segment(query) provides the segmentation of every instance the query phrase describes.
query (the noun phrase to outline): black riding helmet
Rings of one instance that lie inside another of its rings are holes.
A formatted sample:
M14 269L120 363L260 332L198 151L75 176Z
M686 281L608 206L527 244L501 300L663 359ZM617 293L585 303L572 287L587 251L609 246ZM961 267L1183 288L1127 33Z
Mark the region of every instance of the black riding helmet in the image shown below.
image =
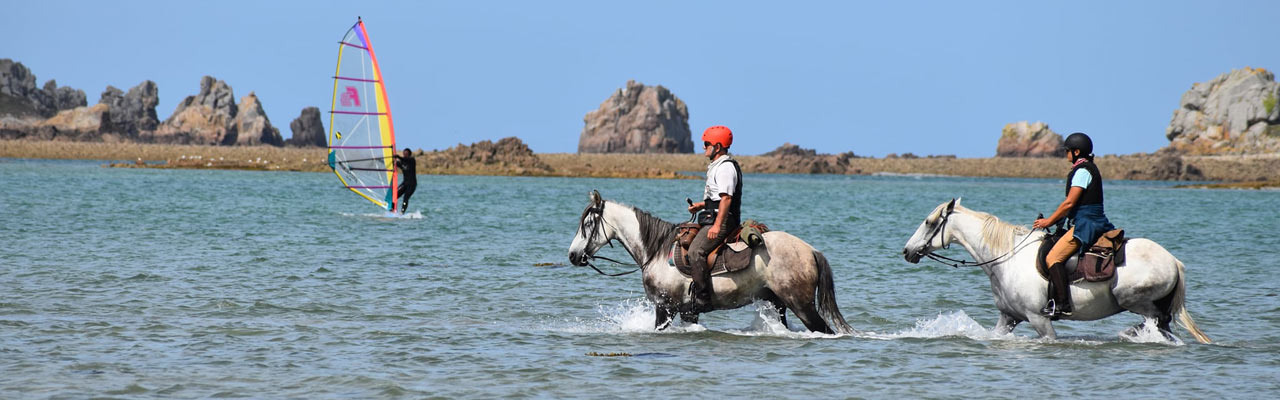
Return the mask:
M1075 149L1081 151L1080 156L1085 157L1093 153L1093 145L1089 136L1081 132L1077 132L1070 135L1064 140L1063 147L1064 150L1071 150Z

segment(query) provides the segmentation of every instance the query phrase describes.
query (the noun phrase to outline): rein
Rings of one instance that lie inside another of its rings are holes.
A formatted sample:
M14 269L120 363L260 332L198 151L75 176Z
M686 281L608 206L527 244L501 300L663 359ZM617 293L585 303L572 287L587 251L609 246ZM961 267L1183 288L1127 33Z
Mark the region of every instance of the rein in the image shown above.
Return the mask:
M932 252L924 255L926 257L939 263L957 268L961 266L970 266L979 267L991 264L1001 260L1016 253L1031 235L1027 234L1019 243L1015 244L1010 251L987 261L979 262L956 259L936 254ZM950 216L954 213L954 208L949 208L947 213L943 217L938 229L933 232L926 243L931 243L945 228ZM944 240L941 249L949 249L949 243Z

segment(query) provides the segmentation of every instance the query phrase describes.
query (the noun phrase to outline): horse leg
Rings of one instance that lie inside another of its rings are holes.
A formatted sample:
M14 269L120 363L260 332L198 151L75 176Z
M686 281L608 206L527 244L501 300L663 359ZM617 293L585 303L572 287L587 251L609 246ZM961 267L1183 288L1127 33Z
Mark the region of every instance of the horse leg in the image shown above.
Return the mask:
M1010 333L1021 321L1006 313L1001 312L994 330L997 334L1004 335Z
M1175 340L1170 328L1170 324L1172 320L1172 316L1168 309L1168 304L1160 304L1167 303L1167 299L1162 299L1152 302L1146 302L1126 303L1121 305L1133 313L1144 316L1143 321L1126 330L1122 335L1131 336L1136 336L1142 329L1143 324L1148 320L1152 320L1156 321L1157 329L1167 341L1174 342Z
M1166 339L1171 342L1175 342L1176 340L1172 333L1170 324L1173 319L1173 301L1175 296L1174 292L1169 295L1154 302L1160 312L1157 321L1157 326L1159 330Z
M672 317L671 313L667 308L659 306L655 306L655 329L659 331L667 329L670 325L672 321Z
M808 330L828 334L833 334L835 333L817 311L816 306L812 302L800 306L799 308L792 308L792 310L802 321Z
M1056 333L1053 327L1052 322L1049 318L1042 316L1037 313L1028 314L1028 322L1037 332L1041 338L1056 339Z
M780 298L770 290L766 290L761 299L770 303L777 313L782 326L787 327L786 312L786 307Z
M688 312L684 312L679 314L682 321L687 324L697 324L699 320L699 315L701 314Z

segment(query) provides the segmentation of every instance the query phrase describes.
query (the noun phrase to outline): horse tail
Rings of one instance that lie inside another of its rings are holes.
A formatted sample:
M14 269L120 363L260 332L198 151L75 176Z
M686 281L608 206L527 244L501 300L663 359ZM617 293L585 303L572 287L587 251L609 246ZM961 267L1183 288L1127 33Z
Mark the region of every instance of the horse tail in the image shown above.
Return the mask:
M1170 306L1169 311L1177 316L1179 323L1199 342L1205 344L1212 343L1211 339L1200 330L1185 307L1186 275L1184 264L1180 261L1175 261L1178 268L1178 279Z
M813 250L814 259L817 265L819 277L819 282L817 290L817 303L819 312L833 327L835 332L841 334L848 334L854 332L853 328L847 323L839 310L836 300L831 268L828 261L820 251Z

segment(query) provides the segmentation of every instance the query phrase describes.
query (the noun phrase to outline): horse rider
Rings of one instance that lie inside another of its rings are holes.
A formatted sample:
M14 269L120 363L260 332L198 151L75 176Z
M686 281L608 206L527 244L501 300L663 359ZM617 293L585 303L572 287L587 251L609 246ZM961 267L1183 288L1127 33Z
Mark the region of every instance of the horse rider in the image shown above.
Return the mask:
M1040 313L1046 317L1055 318L1072 315L1073 308L1070 296L1070 288L1064 263L1072 256L1080 252L1084 244L1092 245L1102 234L1115 228L1105 215L1102 177L1094 161L1092 140L1084 133L1076 132L1065 138L1063 147L1068 161L1073 165L1067 176L1066 197L1050 217L1034 220L1033 229L1046 228L1065 216L1070 227L1063 238L1056 242L1047 255L1045 261L1048 267L1049 283L1048 290L1050 299Z
M703 210L698 223L703 225L689 246L689 260L692 271L693 312L700 313L713 310L711 298L714 292L710 276L711 269L707 262L708 255L716 248L740 225L740 215L742 178L740 165L727 153L733 141L732 131L724 126L713 126L706 129L702 136L705 156L711 161L707 169L703 201L691 204L688 209L690 213Z
M395 167L401 171L402 180L397 190L400 199L399 212L402 214L407 212L407 206L410 198L416 190L416 161L409 148L404 148L401 154L393 155ZM397 205L393 202L391 212L397 211Z

